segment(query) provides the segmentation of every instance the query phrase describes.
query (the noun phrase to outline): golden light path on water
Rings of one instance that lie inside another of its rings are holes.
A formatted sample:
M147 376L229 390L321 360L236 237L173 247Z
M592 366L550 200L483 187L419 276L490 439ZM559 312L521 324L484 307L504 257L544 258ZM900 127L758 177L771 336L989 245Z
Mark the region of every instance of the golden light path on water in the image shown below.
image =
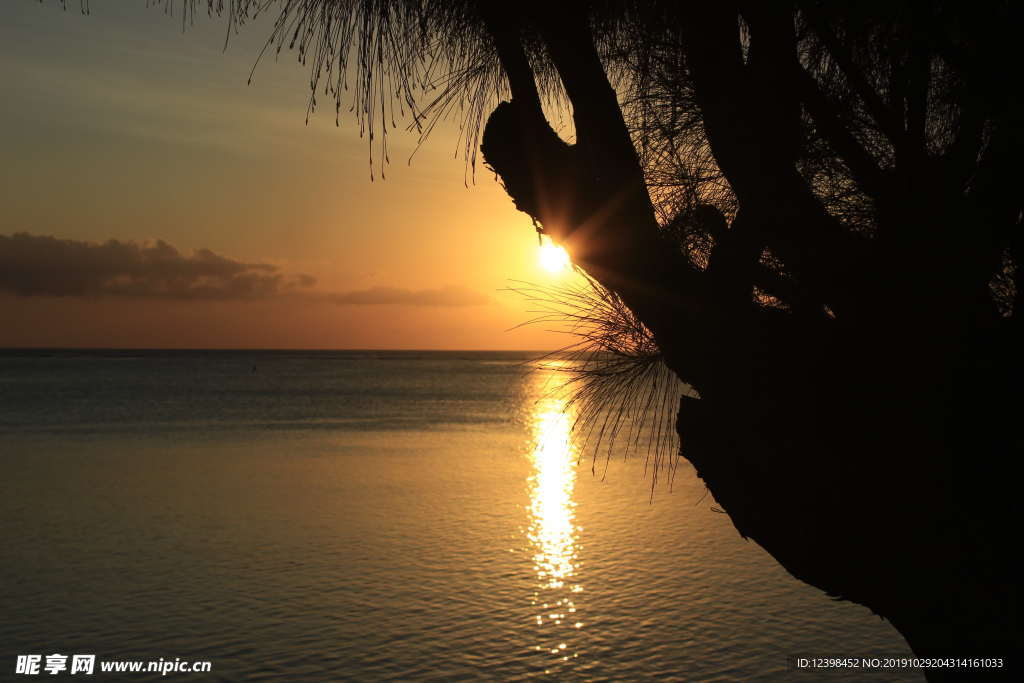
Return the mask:
M584 589L578 582L579 560L574 494L576 476L577 454L572 442L572 415L565 399L543 393L534 405L532 415L533 446L531 456L533 471L530 478L530 523L528 535L533 552L533 564L537 582L533 598L540 642L533 649L552 659L552 664L566 663L580 654L572 646L572 635L584 626L577 616L576 596ZM553 373L540 370L538 378L543 383Z

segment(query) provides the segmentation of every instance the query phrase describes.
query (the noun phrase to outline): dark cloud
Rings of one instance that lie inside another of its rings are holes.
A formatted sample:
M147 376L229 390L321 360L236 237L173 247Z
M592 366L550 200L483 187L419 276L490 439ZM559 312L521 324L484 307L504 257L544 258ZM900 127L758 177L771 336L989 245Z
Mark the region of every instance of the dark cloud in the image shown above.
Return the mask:
M382 286L368 289L325 295L325 299L335 304L362 305L399 305L422 306L466 306L488 304L488 298L475 290L453 286L435 289L413 290Z
M286 275L275 265L235 261L203 248L185 256L165 241L143 244L110 240L103 244L18 233L10 236L0 235L0 292L22 296L112 296L204 300L242 300L265 299L286 295L298 299L348 305L468 306L488 304L487 297L471 289L454 286L433 289L413 290L383 286L347 292L325 292L315 290L316 278L302 274Z
M310 288L316 280L308 275L284 275L273 265L261 263L244 263L220 256L206 248L185 256L164 240L148 244L111 240L101 244L19 233L9 236L0 235L0 291L23 296L125 296L180 299L262 299Z

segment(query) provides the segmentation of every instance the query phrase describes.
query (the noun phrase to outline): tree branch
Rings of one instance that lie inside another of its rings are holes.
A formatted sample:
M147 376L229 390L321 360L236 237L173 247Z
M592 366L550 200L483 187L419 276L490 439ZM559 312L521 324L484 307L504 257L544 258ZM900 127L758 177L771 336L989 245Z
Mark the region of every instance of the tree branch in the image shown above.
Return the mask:
M799 66L799 87L804 103L819 129L848 168L854 180L861 189L870 196L877 197L884 195L887 186L876 162L850 133L842 123L839 113L823 94L814 78Z
M801 8L817 35L843 73L852 89L863 101L868 112L880 130L896 148L903 144L904 136L902 127L891 109L889 109L875 89L869 84L862 71L855 63L849 50L838 38L812 3L802 2Z
M859 284L858 268L864 265L860 247L827 212L796 170L791 152L793 140L772 126L786 124L787 91L805 96L805 74L783 40L773 47L759 77L777 74L783 90L777 97L756 88L741 59L736 7L715 3L692 7L684 27L684 47L688 66L702 112L704 126L715 160L735 193L742 209L760 215L745 228L761 232L754 240L770 247L821 303L827 303L834 309L849 313L858 306ZM773 28L770 15L768 20L767 33ZM779 109L772 113L777 100Z
M533 72L521 43L521 28L517 13L508 12L504 6L485 0L476 3L478 11L494 42L499 59L506 74L512 96L527 111L534 111L543 119L541 104Z
M693 346L698 336L692 333L703 313L701 275L689 267L681 252L663 239L656 221L641 168L615 95L601 64L584 13L539 12L535 21L572 104L578 142L571 147L559 141L541 115L544 131L536 130L537 122L522 119L518 125L510 113L519 107L516 101L499 105L489 120L484 133L484 157L501 176L516 205L543 221L545 232L567 245L573 260L620 297L654 334L661 348L674 354L665 359L677 374L692 381L699 368ZM524 82L522 48L513 44L507 27L494 24L493 16L488 25L496 42L503 42L498 54L509 77ZM527 87L520 87L529 102L533 96ZM524 139L528 144L517 146L516 138Z

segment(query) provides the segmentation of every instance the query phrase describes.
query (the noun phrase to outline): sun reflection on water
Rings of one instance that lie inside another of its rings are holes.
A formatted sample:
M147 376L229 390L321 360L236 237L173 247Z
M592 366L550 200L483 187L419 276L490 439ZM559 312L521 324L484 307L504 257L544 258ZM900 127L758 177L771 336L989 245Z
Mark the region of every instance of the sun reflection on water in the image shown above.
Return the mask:
M528 535L533 553L533 563L537 581L533 602L540 641L534 650L554 656L555 663L565 663L578 656L569 639L585 625L578 618L576 600L583 587L578 583L579 559L574 493L577 456L571 437L572 416L565 400L547 395L535 404L532 415L533 448L531 454L533 472L530 478L530 523Z

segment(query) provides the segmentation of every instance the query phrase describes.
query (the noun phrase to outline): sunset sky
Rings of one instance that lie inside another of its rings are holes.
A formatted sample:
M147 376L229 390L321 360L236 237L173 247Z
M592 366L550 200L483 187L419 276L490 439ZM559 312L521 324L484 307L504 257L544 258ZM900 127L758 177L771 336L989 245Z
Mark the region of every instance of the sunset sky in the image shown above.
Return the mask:
M530 304L503 289L518 280L544 285L567 283L571 273L552 274L541 266L537 240L527 217L516 211L491 172L479 166L474 183L462 159L457 120L438 128L408 165L417 140L406 117L392 134L387 180L371 182L370 151L353 115L344 109L336 128L333 102L325 101L305 125L310 75L291 52L262 60L249 86L248 75L271 28L266 18L247 25L224 46L227 22L203 16L183 34L181 18L140 3L93 0L89 17L49 0L0 3L0 73L5 104L0 111L0 204L0 346L222 348L549 349L571 341L535 326L509 330L532 317Z

